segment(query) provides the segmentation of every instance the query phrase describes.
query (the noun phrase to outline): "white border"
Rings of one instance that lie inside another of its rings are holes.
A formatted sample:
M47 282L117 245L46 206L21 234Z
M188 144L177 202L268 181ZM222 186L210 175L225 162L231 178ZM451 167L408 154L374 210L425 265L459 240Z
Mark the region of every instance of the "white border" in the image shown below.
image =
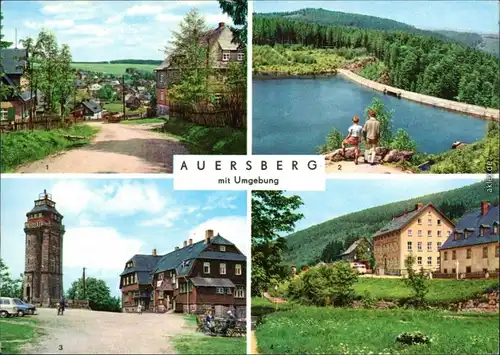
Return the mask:
M253 102L252 72L253 64L253 47L252 43L253 33L253 28L252 24L253 18L253 1L249 0L247 2L247 155L251 155L252 153L253 122L253 112L252 108Z
M251 264L252 266L251 257L251 224L252 220L251 215L251 198L252 192L247 190L247 229L246 234L248 235L247 242L247 249L249 252L247 256L246 275L246 327L247 331L246 338L246 353L251 355L251 290Z

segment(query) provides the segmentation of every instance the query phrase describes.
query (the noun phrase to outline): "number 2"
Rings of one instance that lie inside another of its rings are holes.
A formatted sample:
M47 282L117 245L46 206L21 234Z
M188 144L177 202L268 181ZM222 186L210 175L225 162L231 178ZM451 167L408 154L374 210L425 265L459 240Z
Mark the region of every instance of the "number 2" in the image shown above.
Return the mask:
M340 164L338 164L338 169L339 171L342 170L342 165Z

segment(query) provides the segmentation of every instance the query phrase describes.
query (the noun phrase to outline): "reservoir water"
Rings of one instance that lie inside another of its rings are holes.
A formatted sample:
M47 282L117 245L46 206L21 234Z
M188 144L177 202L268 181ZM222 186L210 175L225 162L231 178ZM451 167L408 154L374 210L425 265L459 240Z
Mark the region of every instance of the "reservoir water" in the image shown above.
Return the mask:
M471 143L484 137L488 121L386 95L345 79L339 76L331 76L312 79L253 79L253 154L315 154L317 146L325 143L326 136L333 128L337 128L345 135L354 115L360 116L361 124L365 122L364 109L370 105L374 97L381 99L386 108L393 111L393 132L403 127L418 144L418 152L439 153L451 149L452 142L459 141Z

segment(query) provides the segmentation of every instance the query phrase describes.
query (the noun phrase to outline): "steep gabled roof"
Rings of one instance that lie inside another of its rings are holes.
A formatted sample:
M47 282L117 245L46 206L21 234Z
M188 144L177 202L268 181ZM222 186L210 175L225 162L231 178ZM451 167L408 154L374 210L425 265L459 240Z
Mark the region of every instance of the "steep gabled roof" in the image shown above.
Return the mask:
M193 277L195 278L191 278L191 280L194 285L194 286L201 287L225 287L234 288L235 286L233 282L229 279L221 278L213 278Z
M499 233L493 234L493 226L499 223L499 215L500 211L498 205L494 206L489 205L487 214L481 217L481 209L475 210L466 214L460 219L452 233L441 247L440 250L491 243L499 243ZM490 232L485 232L483 236L480 236L481 225L487 226L491 226ZM459 240L454 240L454 232L459 232ZM470 234L466 239L463 231L469 231Z
M134 266L130 268L125 268L123 272L120 275L120 276L134 272L144 272L148 273L156 267L157 263L161 258L161 256L148 255L142 254L137 254L127 261L127 263L134 262Z
M200 259L214 259L218 260L237 261L245 261L246 259L245 255L238 253L227 252L213 251L203 251L199 256Z
M83 101L82 104L83 105L87 108L94 113L98 113L102 111L102 110L99 104L92 100L86 100L88 101Z

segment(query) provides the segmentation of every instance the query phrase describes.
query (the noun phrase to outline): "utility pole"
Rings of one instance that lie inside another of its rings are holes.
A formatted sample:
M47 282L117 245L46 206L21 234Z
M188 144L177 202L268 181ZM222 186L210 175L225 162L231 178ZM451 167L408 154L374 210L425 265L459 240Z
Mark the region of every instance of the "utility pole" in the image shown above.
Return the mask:
M126 119L125 112L126 114L125 99L125 86L124 75L122 75L122 99L123 115L123 119Z
M86 268L84 266L83 269L83 278L82 276L83 284L83 298L85 301L86 297L86 283L85 272Z

